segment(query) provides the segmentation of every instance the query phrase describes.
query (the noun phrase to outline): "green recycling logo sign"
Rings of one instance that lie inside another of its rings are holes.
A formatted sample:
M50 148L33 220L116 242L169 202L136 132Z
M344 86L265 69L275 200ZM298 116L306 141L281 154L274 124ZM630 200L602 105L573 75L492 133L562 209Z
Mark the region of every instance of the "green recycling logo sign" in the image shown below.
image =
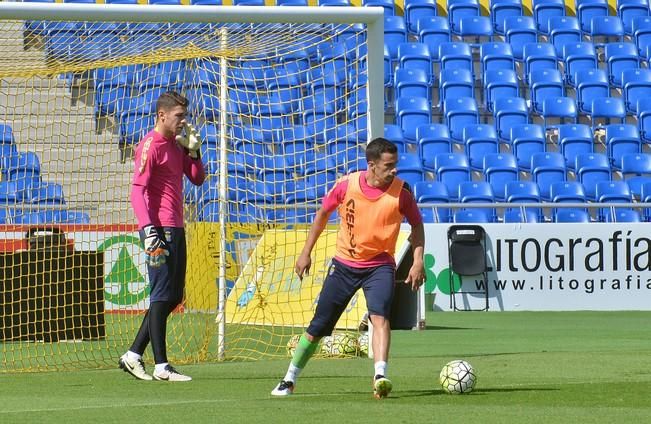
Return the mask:
M108 265L108 272L104 276L105 290L104 295L106 301L119 306L131 306L143 302L149 295L149 286L145 277L134 261L135 255L139 255L142 250L142 244L139 238L131 235L122 234L105 239L98 247L97 250L104 253L105 266Z
M451 272L449 268L445 268L437 275L432 271L435 264L435 259L433 255L429 254L424 254L424 263L426 276L425 289L425 293L432 293L437 287L439 291L444 294L449 295L451 291L450 288L450 274L452 273L452 285L457 292L461 286L461 279L459 276Z

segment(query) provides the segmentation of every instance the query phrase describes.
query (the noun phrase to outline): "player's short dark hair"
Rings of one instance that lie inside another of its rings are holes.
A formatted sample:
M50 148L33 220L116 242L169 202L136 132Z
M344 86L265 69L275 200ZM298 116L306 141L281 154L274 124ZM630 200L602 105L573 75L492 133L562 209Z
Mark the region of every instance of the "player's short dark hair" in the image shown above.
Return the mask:
M398 150L395 144L384 138L379 137L372 140L366 147L366 159L368 162L375 161L380 159L383 153L396 154Z
M189 103L188 99L182 95L177 92L173 91L168 91L161 94L157 100L156 105L156 113L162 110L168 110L173 108L177 106L182 106L186 108L188 107Z

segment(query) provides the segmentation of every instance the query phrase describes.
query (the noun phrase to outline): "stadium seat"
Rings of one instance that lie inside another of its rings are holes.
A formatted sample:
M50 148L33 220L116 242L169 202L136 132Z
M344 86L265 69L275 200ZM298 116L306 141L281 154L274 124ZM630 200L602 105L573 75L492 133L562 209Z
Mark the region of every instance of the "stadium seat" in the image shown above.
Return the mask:
M641 142L638 129L634 124L612 124L605 127L605 142L607 155L611 162L611 167L616 170L621 170L622 160L623 155L628 154L635 154L641 152Z
M145 115L138 113L123 112L120 117L119 124L119 143L121 147L128 145L137 144L148 131L154 127L155 121L155 116L150 114Z
M651 46L651 16L639 16L634 18L632 25L633 36L633 40L638 49L638 53L641 58L649 59L649 51L648 47Z
M459 69L444 69L440 72L439 79L439 107L442 107L445 100L461 97L474 97L474 80L471 70L461 68Z
M643 99L638 99L637 110L637 117L638 127L642 141L647 144L651 143L651 98L648 97Z
M496 70L488 70L484 75L484 106L487 111L493 112L495 99L505 97L519 97L519 83L516 71L508 69L498 69Z
M397 146L399 152L404 152L406 148L405 143L407 142L404 137L404 135L401 128L394 124L384 124L384 138L390 141Z
M505 37L505 41L512 46L514 57L521 62L524 58L524 46L528 44L537 42L537 34L536 25L533 18L529 16L509 16L504 19Z
M306 180L309 187L314 187L318 198L323 198L327 193L334 185L337 177L335 173L330 171L318 173L316 174L308 175ZM363 168L358 170L366 169L366 165Z
M549 120L554 120L558 119L560 124L567 123L577 123L578 113L574 98L570 97L548 97L543 100L542 114L544 122L544 126L547 127L551 126Z
M485 43L492 41L493 35L493 28L489 18L482 16L465 16L460 19L459 24L459 35L462 41L470 43L473 48L476 48Z
M577 180L583 184L587 200L596 201L596 187L598 182L605 181L610 181L612 176L610 164L608 159L604 154L596 153L586 154L577 155L575 162L575 172Z
M607 0L575 0L575 10L577 18L579 22L581 31L585 34L590 33L592 28L592 22L593 18L607 17L609 13Z
M397 175L412 186L416 183L424 180L424 171L422 162L419 155L416 153L403 153L398 155Z
M90 224L90 219L89 214L85 212L68 210L58 210L54 212L54 222L64 224Z
M504 212L503 221L505 223L536 223L540 222L541 218L539 214L536 210L529 208L509 208Z
M639 212L637 210L626 208L615 208L614 211L609 211L605 215L605 222L643 222Z
M221 6L222 4L222 0L190 0L190 4L193 5L202 5L217 6ZM276 0L281 3L283 0ZM276 4L280 5L280 3Z
M450 42L450 30L448 22L445 17L437 16L428 16L424 17L420 17L417 22L418 30L418 40L422 43L426 44L429 48L431 58L435 61L439 61L439 45L443 43Z
M575 171L576 157L579 155L593 153L594 147L594 143L592 131L588 125L582 124L567 124L558 126L558 138L559 152L563 155L567 169Z
M554 222L559 223L588 223L591 221L589 213L587 211L570 208L559 208L554 216Z
M649 16L649 3L645 0L620 0L616 2L617 11L617 15L622 21L624 27L625 35L633 36L633 23L635 18L642 16Z
M473 64L472 51L469 44L461 42L446 42L439 45L439 51L438 55L440 64L440 70L462 68L473 72Z
M512 126L510 130L510 137L509 142L511 145L513 153L517 160L518 168L523 171L531 171L531 158L534 154L546 151L546 142L544 129L541 125L535 124L518 124Z
M640 202L645 203L651 203L651 182L646 182L641 185L640 194ZM643 217L645 222L651 222L651 207L645 207L642 209L643 213Z
M575 76L577 72L584 70L598 69L596 51L594 45L590 42L578 42L576 43L568 43L563 46L563 58L565 65L565 82L571 86L576 86Z
M494 125L484 124L473 124L465 126L462 130L463 138L466 155L468 156L470 165L472 170L482 171L484 166L484 157L488 154L499 153L499 146L496 131Z
M623 123L626 117L626 113L623 99L616 97L607 97L603 98L592 98L591 113L590 112L593 130L594 129L600 126L619 123Z
M600 48L604 47L607 43L619 43L624 41L624 28L621 19L615 16L607 16L596 16L592 18L592 22L590 24L590 39L595 45L595 47Z
M550 189L550 200L554 203L586 203L586 198L584 188L580 182L574 181L559 181L551 184ZM569 208L553 208L552 213L552 221L556 222L557 220L556 216L560 210L566 209L567 210L582 211L587 212L586 208L580 208L573 207Z
M523 6L521 0L492 0L490 3L490 16L494 32L499 35L505 35L505 20L509 17L516 16L514 17L523 16Z
M632 196L628 184L624 181L618 180L620 181L602 181L597 183L596 188L596 201L600 203L632 203ZM611 214L613 208L605 207L598 209L597 216L598 220L602 222L607 222L607 216Z
M470 166L468 159L465 154L457 153L452 153L448 154L439 154L434 157L434 170L436 177L436 181L442 182L446 185L450 199L456 201L458 198L458 187L461 182L467 181L471 181Z
M604 60L607 66L610 84L618 88L622 88L622 72L631 69L636 69L640 67L640 62L636 47L633 43L627 42L621 43L610 43L605 45L604 50Z
M449 196L447 187L443 182L435 181L423 181L414 184L413 189L414 195L418 203L449 203ZM430 222L450 222L451 213L449 208L437 208L421 208L421 212L425 209L429 209L428 215L431 214L433 219Z
M453 34L460 35L460 24L463 17L475 17L480 16L480 8L479 1L475 0L448 0L447 4L448 20L452 35Z
M509 153L492 153L484 156L483 161L483 174L485 179L491 186L496 201L506 201L506 183L518 180L518 169L516 157Z
M610 87L606 71L602 69L584 69L574 73L574 80L576 88L576 95L577 105L579 113L586 115L592 114L592 105L594 99L609 97L610 91Z
M410 143L416 143L416 129L419 125L431 123L431 107L428 99L419 97L402 97L397 99L396 106L396 123L402 130L406 141Z
M459 143L463 142L463 130L466 126L479 123L479 112L477 104L474 98L468 97L459 97L455 98L447 99L443 101L443 113L445 118L445 122L449 129L450 133L451 139Z
M418 69L396 69L394 76L394 80L395 94L396 98L405 97L417 97L426 98L431 101L431 84L430 77L424 70Z
M539 114L543 114L543 101L547 98L563 97L565 93L563 78L560 71L556 69L535 69L529 75L529 82L531 104L533 112Z
M515 70L515 60L512 48L510 44L502 42L488 42L490 43L485 43L480 46L480 59L482 71L482 76L484 76L487 71L501 69Z
M15 142L13 132L11 125L7 124L0 123L0 144L11 144Z
M557 58L562 59L563 57L564 46L567 44L572 44L579 43L582 39L580 26L578 21L575 17L565 16L551 16L548 22L549 27L547 31L549 35L549 42L554 46Z
M495 200L491 186L488 182L482 181L467 181L459 184L458 193L459 201L462 203L487 203L492 204ZM489 220L488 222L493 222L496 220L497 216L495 208L469 208L464 210L476 212L483 212L487 216Z
M24 190L19 192L18 186L16 181L0 181L0 204L13 204L22 202L24 195Z
M539 34L549 35L549 22L552 17L561 17L566 15L565 10L565 4L563 0L532 0L532 12L536 25L537 30Z
M538 186L534 181L513 181L507 183L505 193L507 203L540 203L540 194ZM505 209L505 215L513 210L519 210L528 215L533 212L537 217L536 222L542 222L544 219L541 208L536 207L515 207Z
M651 183L651 154L647 153L629 153L621 156L621 163L620 167L623 178L628 184L632 194L637 197L641 197L642 185L645 183Z
M31 194L31 203L42 204L66 204L61 184L50 182L42 182L38 187L32 187Z
M435 0L406 0L404 3L404 15L408 31L412 34L418 34L418 20L427 17L433 17L437 16L437 5Z
M525 99L518 97L495 98L493 114L496 128L499 139L504 142L510 140L511 128L516 125L523 124L527 124L529 120L529 114L527 105Z
M651 69L627 69L622 72L622 77L623 95L627 113L636 114L637 102L639 99L651 97Z
M29 200L31 196L32 189L39 187L41 183L41 169L39 156L34 152L29 151L25 152L21 152L9 158L6 172L9 180L15 183L16 197L18 201Z
M523 46L523 56L524 66L523 77L525 81L528 81L530 72L534 69L540 70L543 69L557 69L557 59L555 49L553 45L549 43L530 43Z
M385 16L395 16L395 3L391 0L363 0L362 5L366 7L383 7ZM301 0L305 2L305 6L309 5L308 4L307 0Z
M534 153L531 158L531 169L532 181L538 183L541 199L545 201L551 201L550 187L555 182L562 181L566 181L566 173L565 158L559 153L553 152Z
M281 68L268 69L264 71L264 83L267 89L273 91L281 101L290 105L290 110L294 112L298 111L300 107L300 97L302 95L297 75L286 68L280 67Z
M391 60L396 61L398 57L398 48L399 44L407 42L407 29L404 18L401 16L384 16L384 42L387 47Z
M494 221L489 214L482 210L478 208L477 209L473 208L474 209L465 209L459 210L454 212L453 219L453 223L489 223Z
M452 153L452 143L449 132L448 127L442 124L425 124L417 127L416 134L419 155L423 163L423 165L429 168L433 168L433 159L437 154L444 153Z

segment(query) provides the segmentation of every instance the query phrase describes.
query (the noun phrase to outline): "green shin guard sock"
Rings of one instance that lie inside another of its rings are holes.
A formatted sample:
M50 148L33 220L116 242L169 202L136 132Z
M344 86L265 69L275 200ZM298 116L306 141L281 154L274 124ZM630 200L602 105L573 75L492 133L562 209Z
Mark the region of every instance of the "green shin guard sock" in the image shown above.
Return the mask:
M303 335L302 335L297 345L296 350L292 358L291 364L296 367L301 369L305 367L305 366L316 350L319 342L311 342Z

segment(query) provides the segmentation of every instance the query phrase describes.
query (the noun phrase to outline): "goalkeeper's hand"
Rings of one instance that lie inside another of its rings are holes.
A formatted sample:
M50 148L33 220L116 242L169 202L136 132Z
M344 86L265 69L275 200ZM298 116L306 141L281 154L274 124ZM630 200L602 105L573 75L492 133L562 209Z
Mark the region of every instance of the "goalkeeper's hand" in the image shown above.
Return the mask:
M196 160L199 156L199 153L202 142L201 138L197 130L190 124L186 123L184 126L184 135L177 135L176 140L178 144L186 148L188 151L189 156Z
M145 247L146 261L147 265L154 267L158 267L166 262L166 256L169 256L169 250L165 241L159 237L158 233L153 225L149 225L143 228L145 236L144 247Z

